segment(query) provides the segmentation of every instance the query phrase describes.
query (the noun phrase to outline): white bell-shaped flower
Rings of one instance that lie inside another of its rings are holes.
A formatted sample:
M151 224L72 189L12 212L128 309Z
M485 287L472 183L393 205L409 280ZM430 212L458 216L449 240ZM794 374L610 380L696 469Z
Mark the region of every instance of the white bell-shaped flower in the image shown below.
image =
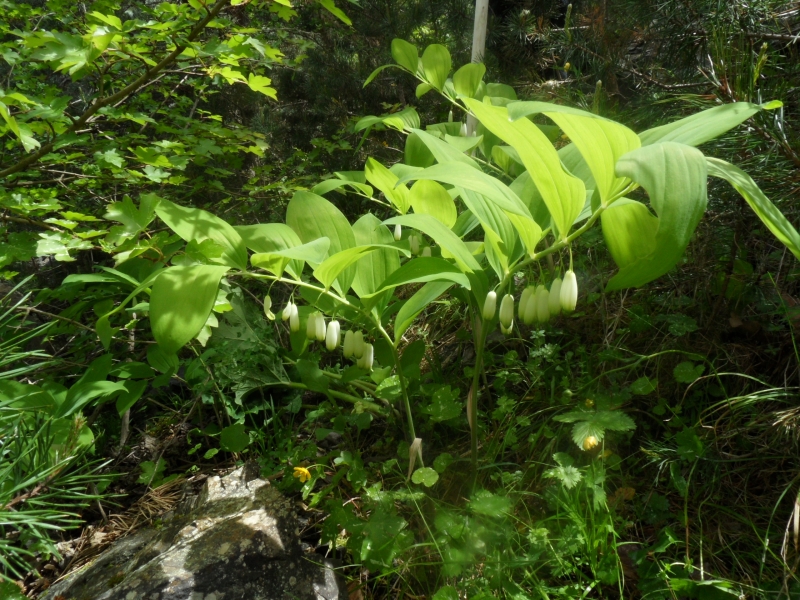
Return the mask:
M568 313L574 311L577 305L578 291L578 286L576 276L573 270L568 270L565 274L560 293L560 302L562 310Z
M549 311L551 316L557 316L561 311L560 295L562 286L562 280L559 278L555 278L551 285L549 297Z
M360 330L354 333L354 348L353 354L357 359L361 359L363 355L364 349L365 344L363 334Z
M351 330L347 330L344 337L343 348L343 354L345 358L351 358L354 354L354 332Z
M336 349L339 344L340 338L340 325L338 321L332 320L327 327L325 339L326 347L327 351L332 351Z
M510 328L513 322L514 312L514 300L512 294L505 294L501 302L499 317L502 327L506 328Z
M483 307L482 315L485 322L493 319L496 313L497 295L495 291L490 291L487 295Z
M544 285L538 285L536 291L535 298L537 319L540 323L544 323L548 321L550 317L549 306L549 293Z

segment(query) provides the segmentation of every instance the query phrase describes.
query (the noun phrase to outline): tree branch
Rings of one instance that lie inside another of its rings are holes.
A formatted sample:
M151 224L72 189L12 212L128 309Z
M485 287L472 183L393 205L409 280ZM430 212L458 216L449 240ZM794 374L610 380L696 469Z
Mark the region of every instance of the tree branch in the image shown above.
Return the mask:
M138 91L143 86L153 79L163 70L175 61L194 39L198 37L212 19L228 4L228 0L217 0L206 16L193 27L183 44L179 45L156 65L148 70L132 83L115 93L95 101L67 130L57 138L41 146L39 150L0 172L0 179L25 169L53 150L57 141L73 133L86 124L88 120L102 108L115 103Z

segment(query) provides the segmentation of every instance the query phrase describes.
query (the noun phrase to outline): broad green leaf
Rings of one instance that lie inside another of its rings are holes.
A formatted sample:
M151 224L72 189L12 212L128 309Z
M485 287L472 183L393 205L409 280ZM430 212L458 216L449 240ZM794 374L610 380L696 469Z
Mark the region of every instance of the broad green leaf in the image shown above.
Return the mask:
M269 223L245 226L233 226L242 238L247 248L257 253L271 254L275 252L301 246L302 241L292 228L282 223ZM303 260L294 260L284 257L276 258L268 268L263 262L258 265L251 259L251 263L257 266L264 266L277 275L281 275L284 269L288 269L295 278L299 277L304 267ZM324 260L324 253L319 261Z
M324 237L308 243L282 250L278 250L268 253L256 253L251 256L251 265L266 269L279 276L289 261L302 265L307 262L313 266L321 264L327 258L330 245L330 238ZM299 279L301 270L295 275L295 279Z
M277 100L277 93L276 89L270 86L271 82L270 78L250 73L247 82L247 84L251 90L267 96L273 99Z
M165 270L158 276L153 285L150 301L150 319L154 336L161 350L167 354L174 354L197 335L205 324L217 297L220 279L228 270L227 266L195 265L184 267L172 267Z
M368 76L363 85L364 88L371 83L383 70L396 66L391 64L386 64L388 65L383 65L377 68Z
M155 210L162 199L154 194L142 194L140 197L139 207L135 206L130 198L125 196L122 202L116 202L109 204L106 212L104 216L105 219L116 221L122 223L122 233L125 235L134 235L142 231L148 226L155 216Z
M356 190L369 197L371 197L373 193L373 189L368 185L361 183L334 178L332 178L321 182L312 188L312 193L322 196L329 192L343 187L348 186Z
M404 161L407 165L423 168L433 165L436 159L417 133L413 132L407 136L404 151Z
M376 294L388 289L411 283L420 283L434 281L450 281L468 289L472 288L470 282L460 269L448 261L437 257L419 257L405 263L383 280L376 290Z
M760 219L780 242L784 245L800 260L800 235L797 231L781 212L760 189L751 177L736 166L719 159L707 157L708 175L727 180L741 195Z
M446 47L438 44L431 44L424 51L422 57L422 66L426 81L439 91L443 90L452 65L450 54Z
M330 256L318 267L313 272L315 278L323 284L327 290L342 271L359 260L365 255L379 250L384 249L391 251L403 251L400 248L386 244L371 244L369 245L357 246L343 250ZM410 254L407 250L403 252Z
M737 102L708 109L672 123L647 130L639 134L643 146L670 141L685 144L691 146L698 146L719 136L740 124L761 110L772 110L782 106L781 101L772 101L761 105L747 102Z
M513 87L506 84L494 83L488 83L486 86L486 95L493 98L504 98L511 101L517 101L517 94Z
M391 43L391 53L393 58L397 64L411 72L412 74L416 74L419 66L418 52L417 48L408 42L398 38L394 38Z
M504 212L495 203L488 201L483 195L463 188L460 195L463 201L472 214L476 216L484 229L486 246L492 249L485 253L492 267L501 279L505 276L508 266L508 259L512 254L517 242L517 238L514 227Z
M516 150L545 202L558 230L559 238L565 238L585 203L585 187L582 181L566 173L562 168L558 154L545 135L533 123L526 119L510 122L507 109L500 107L493 107L471 99L465 99L465 103L487 129L502 139Z
M423 82L418 84L415 90L415 96L419 99L434 88L431 85Z
M604 205L616 194L622 191L628 183L628 179L616 177L615 168L618 158L641 146L639 138L633 131L622 125L612 121L567 113L555 112L545 112L544 114L556 123L569 137L579 150L592 174L602 201Z
M187 242L194 241L200 242L209 239L220 245L224 250L222 256L211 261L217 264L234 267L245 271L247 267L247 253L245 243L235 229L225 221L204 210L180 206L162 198L155 209L156 213L171 229Z
M53 415L55 418L67 417L81 410L90 402L98 398L103 398L107 400L119 394L127 391L124 383L120 382L113 382L112 381L91 381L84 383L79 383L70 388L63 403L58 406Z
M653 238L650 224L639 230L624 232L615 231L612 235L618 240L626 234L631 238L620 255L627 258L633 253L636 257L635 262L620 265L620 270L608 283L607 290L641 286L659 277L673 268L681 258L700 219L704 213L707 202L706 186L707 182L706 160L702 153L692 147L672 142L666 142L640 148L622 157L617 164L617 173L621 176L628 177L646 189L650 197L650 203L658 217L658 227L653 244L647 237ZM634 222L638 225L650 222L639 215ZM613 225L604 221L603 230ZM616 241L617 247L623 247L622 243Z
M454 201L445 189L438 182L431 180L419 180L410 188L409 201L416 214L426 214L432 216L444 224L447 228L452 228L458 217L457 210Z
M353 290L361 298L375 293L380 287L382 282L400 267L400 262L397 250L393 248L382 248L364 256L356 264L357 273L352 285ZM352 226L356 241L360 245L380 244L387 245L394 243L393 234L379 219L370 213L368 213L357 220Z
M352 229L346 217L332 203L318 195L308 192L300 191L295 193L287 208L286 222L298 235L304 243L312 242L322 237L330 238L329 254L332 255L356 245ZM343 294L349 289L356 274L356 267L349 267L340 274L333 286L338 291Z
M413 472L412 478L412 482L416 484L422 484L426 487L431 487L439 480L439 474L433 469L429 467L422 467Z
M654 251L659 223L658 217L654 216L648 207L641 203L626 198L622 198L614 203L601 214L602 226L604 237L610 253L618 266L633 264L641 256L649 255Z
M334 0L318 0L319 4L321 5L333 15L348 26L352 26L352 23L348 16L340 9L335 5Z
M417 315L425 309L430 303L434 301L447 291L453 284L449 282L428 282L408 300L405 302L398 312L395 322L394 332L395 344L399 342L405 332L413 322Z
M456 93L463 96L473 98L476 93L486 70L485 65L481 63L469 63L464 65L455 72L453 76L453 83Z
M125 381L125 391L119 395L116 401L116 408L120 417L128 410L140 399L150 382L146 380L140 380L138 381Z
M417 135L419 139L428 149L439 163L446 163L459 162L468 165L474 169L479 170L478 164L471 158L458 149L439 138L425 131L419 130L413 130L412 133Z
M358 132L380 123L390 127L401 132L419 128L420 124L420 119L416 110L409 106L400 111L379 116L367 116L360 119L354 127L354 131Z
M366 179L374 186L381 191L384 195L396 208L402 214L407 213L410 206L408 195L408 190L405 185L397 185L399 178L382 164L370 157L365 166L365 171Z
M430 237L440 246L452 255L461 269L466 272L480 271L481 267L460 238L436 219L428 215L407 214L389 219L383 222L388 225L399 224L417 229Z
M220 444L222 448L230 452L242 452L250 443L250 439L244 424L233 424L223 429L220 433Z
M476 169L470 167L462 163L447 163L434 165L428 168L411 173L400 179L401 182L412 180L432 180L471 190L484 196L493 201L499 208L523 216L531 217L530 213L519 197L507 186L497 179Z

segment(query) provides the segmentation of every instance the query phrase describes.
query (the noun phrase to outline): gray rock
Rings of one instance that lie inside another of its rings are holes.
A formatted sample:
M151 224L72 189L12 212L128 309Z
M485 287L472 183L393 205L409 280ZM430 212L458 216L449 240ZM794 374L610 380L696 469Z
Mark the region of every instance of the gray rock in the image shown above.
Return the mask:
M52 600L58 596L73 600L344 600L348 595L330 562L317 555L303 554L297 533L296 517L289 501L266 481L258 479L249 480L242 468L224 477L210 477L196 501L180 509L159 529L145 529L118 541L85 568L53 586L42 596L42 600Z

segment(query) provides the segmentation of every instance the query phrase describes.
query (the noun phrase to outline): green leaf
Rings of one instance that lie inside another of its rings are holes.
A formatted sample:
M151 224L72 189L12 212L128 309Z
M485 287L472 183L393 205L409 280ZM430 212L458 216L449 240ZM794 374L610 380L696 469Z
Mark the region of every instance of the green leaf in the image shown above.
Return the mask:
M784 245L800 260L800 235L797 231L780 211L761 190L749 175L737 167L720 159L707 157L708 175L727 180L740 194L759 218L780 242Z
M370 244L346 249L330 256L318 267L313 272L315 278L322 283L327 290L342 271L359 260L366 254L385 249L397 253L399 250L409 256L410 252L397 247L386 244Z
M449 453L442 453L437 456L433 463L434 469L440 474L444 472L447 468L453 461L453 456Z
M645 376L639 378L632 383L630 387L632 393L636 395L648 395L652 393L656 390L657 380L652 380Z
M500 517L508 513L511 508L512 502L510 498L493 494L485 490L479 490L472 499L469 506L472 512L482 515L492 517Z
M485 65L481 63L469 63L464 65L455 72L453 76L453 82L454 88L457 94L470 98L474 97L477 91L486 70Z
M24 595L19 587L14 583L10 581L2 581L0 584L0 596L6 600L27 600L27 596Z
M397 64L411 72L412 74L416 74L419 65L418 52L417 48L408 42L398 38L394 38L391 43L391 53L393 58Z
M241 237L248 248L257 254L251 258L251 265L262 266L277 275L282 274L284 269L288 269L292 276L298 279L304 267L304 260L292 260L288 257L280 255L275 255L275 252L299 247L303 245L301 240L290 226L280 223L263 224L244 226L234 226L234 228ZM327 246L323 251L317 262L322 262L327 252ZM275 256L271 261L267 256L256 259L259 254ZM258 265L253 260L259 261Z
M136 401L140 399L150 382L146 380L140 380L138 381L128 381L124 384L126 391L118 396L116 403L116 408L119 415L122 415L134 405Z
M613 203L601 216L606 244L617 265L625 265L634 263L640 256L645 256L654 252L659 224L659 220L644 204L626 198L622 198ZM634 236L631 232L637 232Z
M223 429L220 433L220 444L222 448L230 452L242 452L250 443L250 438L245 428L245 424L233 424Z
M156 370L162 373L174 373L178 370L179 364L179 360L176 353L167 353L157 344L150 344L147 348L147 358L148 364Z
M410 188L409 201L416 214L427 214L437 219L447 227L452 228L458 217L456 206L450 194L438 182L431 180L419 180Z
M480 266L462 240L440 222L434 218L428 215L407 214L389 219L383 223L391 225L398 224L411 227L420 231L433 238L435 242L452 255L463 272L472 272L481 270Z
M319 4L321 5L333 15L348 26L352 26L352 23L348 16L340 9L335 5L334 0L318 0Z
M393 233L376 217L369 212L357 220L352 227L357 243L362 246L379 244L384 246L362 257L356 264L356 276L351 287L361 299L374 294L380 289L382 282L400 267L400 262L397 250L386 246L394 243Z
M277 275L281 275L284 268L289 264L293 263L301 266L306 262L312 265L318 265L325 261L330 247L330 238L322 237L307 244L267 253L256 253L251 256L251 264L271 271ZM301 270L294 275L296 279L300 278Z
M220 280L229 267L208 265L195 265L184 267L171 267L160 274L153 285L150 303L150 319L154 336L162 351L168 354L174 354L197 335L205 324L216 299Z
M406 262L382 281L372 294L377 294L387 289L411 283L417 283L435 281L450 281L470 290L471 285L469 280L460 269L448 261L437 257L419 257Z
M436 160L434 156L416 132L412 132L407 136L404 151L404 162L408 165L423 168L431 166Z
M439 475L435 470L429 467L423 467L416 470L412 475L412 482L416 484L422 484L426 487L430 488L438 481Z
M335 178L331 178L321 182L312 188L312 193L322 196L334 190L347 186L359 191L363 194L371 197L373 193L373 188L370 186L362 183Z
M124 197L122 202L114 202L109 205L104 216L105 219L116 221L121 223L122 227L121 231L126 235L132 236L146 229L155 216L155 212L156 208L162 199L154 194L140 194L139 208L136 207L128 196Z
M745 102L737 102L721 106L714 107L666 125L650 129L639 134L643 146L671 141L692 146L698 146L719 136L740 124L761 110L771 110L781 107L782 103L778 101L772 101L761 105Z
M622 191L629 182L626 178L616 176L615 167L620 157L641 146L638 136L630 129L618 123L609 120L563 112L553 112L548 110L543 113L556 123L568 136L577 147L590 170L596 183L601 200L604 205L615 195Z
M422 65L424 74L427 82L440 92L443 90L451 69L451 59L450 54L446 47L438 44L431 44L425 50L422 56Z
M504 210L526 217L531 217L529 210L513 191L499 180L476 169L470 167L460 162L453 162L431 166L423 170L416 171L401 178L401 182L412 180L434 180L473 191L487 197Z
M267 96L273 99L277 100L277 93L274 87L270 87L271 82L270 78L250 73L247 82L248 87L252 90ZM319 1L323 3L323 0Z
M346 217L332 203L318 195L307 192L301 191L295 193L287 208L286 222L298 235L305 244L312 242L322 237L330 238L329 256L356 245L355 238L353 231ZM352 266L344 270L332 285L339 293L344 294L350 287L356 275L356 268Z
M450 163L459 162L471 167L476 170L480 170L478 164L461 150L455 147L432 134L415 128L411 133L416 135L438 162L443 163ZM416 165L419 166L431 166L429 165ZM414 164L410 162L407 164Z
M68 417L84 408L90 402L98 398L102 398L107 400L120 393L128 392L124 383L107 381L88 381L90 382L79 383L70 388L63 403L55 410L53 416L57 418Z
M395 322L395 332L394 330L395 343L398 343L404 333L413 322L417 315L429 305L448 290L452 285L452 283L446 282L428 282L408 300L405 302L398 312Z
M409 193L405 185L397 185L399 178L388 169L377 161L370 157L367 161L365 167L366 178L371 184L382 192L385 196L397 209L402 214L407 213L410 206L408 195Z
M241 237L234 228L225 221L204 210L180 206L162 198L155 209L159 217L176 233L187 242L194 241L201 242L207 239L212 240L223 247L224 251L221 257L217 259L211 259L213 263L243 270L247 270L247 252L245 244Z
M472 99L466 99L465 103L486 128L515 149L535 184L547 207L558 230L559 238L564 239L583 208L585 201L585 187L583 181L566 173L563 169L558 154L543 132L527 119L510 122L507 109L500 107L493 107Z
M393 67L396 65L389 64L383 65L375 69L367 78L364 83L362 87L365 88L370 83L384 70L391 67Z
M458 389L454 390L448 385L437 386L432 395L431 403L423 408L422 412L430 416L431 421L436 422L440 422L450 420L456 418L461 415L464 407L464 402L459 402L459 394Z
M433 600L459 600L459 596L457 590L452 586L445 586L436 591L432 599Z
M646 189L650 197L650 202L658 217L658 228L653 239L651 224L640 230L622 230L603 220L603 233L609 243L610 247L625 248L625 252L617 253L626 260L635 257L632 262L617 262L620 270L609 282L606 289L610 291L630 287L639 287L661 276L673 268L681 258L705 210L707 199L707 172L705 158L701 152L689 146L666 142L640 148L622 157L617 164L617 173L631 179ZM643 222L641 208L634 220L638 224ZM624 205L620 210L630 210L628 205Z
M680 383L691 384L701 377L706 367L702 364L696 365L688 360L680 363L674 368L673 373L675 380Z

